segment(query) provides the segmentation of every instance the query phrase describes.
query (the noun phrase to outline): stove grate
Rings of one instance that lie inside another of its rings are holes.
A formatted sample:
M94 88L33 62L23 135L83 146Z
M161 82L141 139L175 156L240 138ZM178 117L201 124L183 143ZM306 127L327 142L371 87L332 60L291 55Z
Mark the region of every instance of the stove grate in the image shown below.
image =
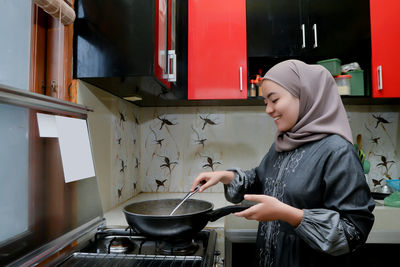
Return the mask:
M88 253L76 252L62 264L60 265L64 267L69 266L144 266L142 267L151 266L188 267L200 267L202 263L202 257L198 256L175 256L153 255L139 255L131 254L127 255L115 254L108 254Z

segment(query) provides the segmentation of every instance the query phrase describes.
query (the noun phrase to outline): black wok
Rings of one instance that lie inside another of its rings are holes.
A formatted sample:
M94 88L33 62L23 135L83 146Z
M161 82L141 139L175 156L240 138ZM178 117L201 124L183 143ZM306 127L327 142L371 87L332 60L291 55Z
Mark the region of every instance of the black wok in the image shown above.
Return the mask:
M248 208L250 206L235 205L227 206L219 209L213 210L214 205L210 202L196 199L188 199L171 217L169 214L182 199L162 199L160 200L153 200L134 203L124 207L123 211L129 225L134 229L138 230L142 235L164 239L176 238L189 238L194 236L204 228L209 221L214 221L231 213L238 212Z

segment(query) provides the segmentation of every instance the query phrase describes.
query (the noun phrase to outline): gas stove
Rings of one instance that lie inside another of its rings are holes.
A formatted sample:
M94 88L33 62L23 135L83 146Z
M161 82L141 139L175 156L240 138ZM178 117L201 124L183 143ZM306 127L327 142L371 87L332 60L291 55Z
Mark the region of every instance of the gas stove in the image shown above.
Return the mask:
M214 230L202 230L197 235L192 238L180 240L160 240L139 235L130 228L125 229L113 228L107 228L105 229L100 229L84 248L77 252L75 252L57 266L78 266L85 265L89 266L96 265L119 266L191 266L208 267L214 265L216 253L215 246L217 234Z

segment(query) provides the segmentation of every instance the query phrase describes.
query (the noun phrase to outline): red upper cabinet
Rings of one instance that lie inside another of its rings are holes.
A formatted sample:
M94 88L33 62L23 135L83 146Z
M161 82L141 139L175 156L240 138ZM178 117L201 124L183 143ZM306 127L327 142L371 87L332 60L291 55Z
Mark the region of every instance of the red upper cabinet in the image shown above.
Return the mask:
M400 44L400 19L399 15L400 11L400 0L370 0L371 28L372 63L372 68L371 72L372 76L372 86L373 90L372 94L374 98L383 97L400 97L400 89L398 83L398 73L400 58L399 50Z
M190 0L188 6L188 99L192 100L209 99L243 99L247 98L247 59L246 36L246 0Z

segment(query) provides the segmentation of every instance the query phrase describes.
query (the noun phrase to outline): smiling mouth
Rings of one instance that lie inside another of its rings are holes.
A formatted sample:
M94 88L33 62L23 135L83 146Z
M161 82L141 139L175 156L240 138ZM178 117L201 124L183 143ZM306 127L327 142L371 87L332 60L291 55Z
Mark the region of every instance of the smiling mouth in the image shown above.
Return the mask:
M280 119L280 117L276 117L275 119L274 117L274 121L278 121L276 120Z

